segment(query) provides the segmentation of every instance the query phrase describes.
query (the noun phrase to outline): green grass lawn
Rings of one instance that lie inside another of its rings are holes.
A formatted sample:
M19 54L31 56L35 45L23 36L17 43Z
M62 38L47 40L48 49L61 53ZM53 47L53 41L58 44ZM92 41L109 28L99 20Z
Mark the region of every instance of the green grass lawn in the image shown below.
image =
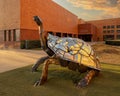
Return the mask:
M34 82L38 79L41 74L41 70L42 66L40 67L38 72L32 73L31 70L31 66L26 67L18 69L3 73L0 74L0 96L120 96L120 66L114 65L112 65L102 64L102 70L99 76L93 79L89 86L88 86L84 88L76 88L73 82L74 82L83 77L84 76L79 74L81 73L74 72L62 67L55 65L51 65L49 69L48 81L43 85L42 86L34 87L33 86Z

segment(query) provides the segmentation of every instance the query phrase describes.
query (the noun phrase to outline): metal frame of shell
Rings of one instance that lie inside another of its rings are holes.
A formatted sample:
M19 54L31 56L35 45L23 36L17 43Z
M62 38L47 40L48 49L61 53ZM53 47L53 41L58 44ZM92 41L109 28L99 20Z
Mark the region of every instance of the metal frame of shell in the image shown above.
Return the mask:
M77 38L65 37L61 38L61 37L54 36L50 34L48 36L48 47L52 50L53 50L56 55L61 58L66 60L75 62L81 64L94 68L96 68L98 64L97 62L98 62L94 52L90 45L85 42L82 40Z

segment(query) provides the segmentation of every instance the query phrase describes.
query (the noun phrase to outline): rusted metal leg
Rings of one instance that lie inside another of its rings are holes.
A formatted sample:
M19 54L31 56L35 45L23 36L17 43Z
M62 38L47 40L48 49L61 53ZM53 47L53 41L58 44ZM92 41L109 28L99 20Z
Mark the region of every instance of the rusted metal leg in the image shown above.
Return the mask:
M51 64L53 59L49 59L45 61L42 71L42 73L41 78L33 85L36 86L41 85L45 83L45 81L47 81L48 72L48 68L49 64Z
M77 87L83 87L87 86L92 78L96 75L97 71L95 70L90 70L85 77L81 80L80 81L77 85Z
M49 57L50 56L46 56L41 58L32 66L32 72L38 71L37 70L37 69L40 65L44 63L46 59L47 60Z

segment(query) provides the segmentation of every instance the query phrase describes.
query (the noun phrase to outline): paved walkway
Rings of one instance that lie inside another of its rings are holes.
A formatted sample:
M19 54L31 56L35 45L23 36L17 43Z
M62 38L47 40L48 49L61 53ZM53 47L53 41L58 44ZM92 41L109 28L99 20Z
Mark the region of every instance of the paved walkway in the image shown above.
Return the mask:
M43 51L29 50L25 50L15 49L17 50L13 49L8 49L6 50L0 50L0 73L11 70L22 67L33 64L39 59L37 58L40 58L46 55L47 54Z

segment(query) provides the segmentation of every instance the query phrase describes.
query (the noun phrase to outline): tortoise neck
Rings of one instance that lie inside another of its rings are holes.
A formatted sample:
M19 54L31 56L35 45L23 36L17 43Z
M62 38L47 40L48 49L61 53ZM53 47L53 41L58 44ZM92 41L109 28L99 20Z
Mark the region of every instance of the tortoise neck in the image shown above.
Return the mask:
M39 31L40 39L41 47L44 51L45 50L47 49L47 45L46 41L47 41L44 33L43 26L42 24L40 27L39 25Z

